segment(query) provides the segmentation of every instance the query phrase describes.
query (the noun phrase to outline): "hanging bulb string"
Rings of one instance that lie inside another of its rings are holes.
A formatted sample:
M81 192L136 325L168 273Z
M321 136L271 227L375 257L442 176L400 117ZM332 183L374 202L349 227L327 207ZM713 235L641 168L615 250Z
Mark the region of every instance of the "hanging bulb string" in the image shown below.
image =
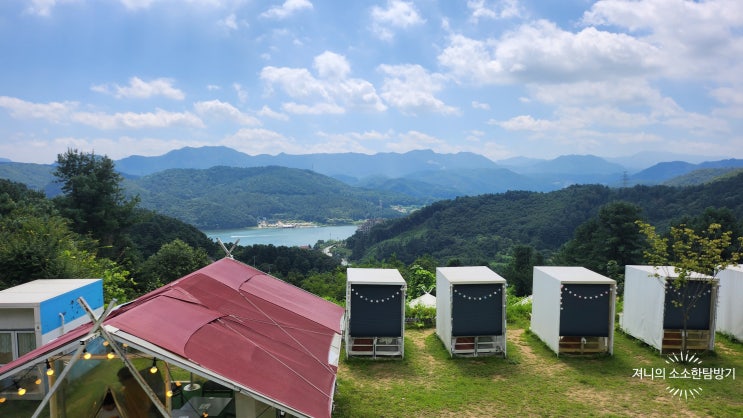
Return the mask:
M383 303L395 300L398 296L401 296L402 292L402 288L387 296L379 297L369 297L360 293L352 287L350 292L354 295L357 296L362 300L366 302L373 303Z
M607 296L611 294L611 290L606 290L598 293L598 294L594 293L589 295L579 293L561 284L561 300L562 298L562 294L566 293L569 295L578 299L590 300L595 299L599 299Z
M501 290L497 289L485 295L477 296L473 296L462 292L455 287L453 291L454 294L468 300L486 300L497 296L501 294Z

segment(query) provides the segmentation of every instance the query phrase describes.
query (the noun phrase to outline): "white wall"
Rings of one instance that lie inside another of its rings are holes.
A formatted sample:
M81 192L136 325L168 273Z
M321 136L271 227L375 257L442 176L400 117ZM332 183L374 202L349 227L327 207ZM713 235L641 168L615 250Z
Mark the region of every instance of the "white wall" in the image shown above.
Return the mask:
M718 294L717 317L717 330L725 333L730 334L740 341L743 341L743 265L729 267L718 274L720 282L720 286Z

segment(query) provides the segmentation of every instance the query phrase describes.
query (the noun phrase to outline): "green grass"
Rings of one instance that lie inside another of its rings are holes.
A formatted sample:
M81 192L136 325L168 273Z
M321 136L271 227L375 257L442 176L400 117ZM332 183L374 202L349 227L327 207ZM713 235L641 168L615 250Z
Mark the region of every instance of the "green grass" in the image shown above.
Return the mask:
M624 416L694 416L743 417L743 376L743 344L721 334L717 334L716 351L703 356L701 367L735 368L737 377L718 381L641 380L633 376L635 368L669 368L657 351L619 331L615 332L614 356L557 356L533 334L521 327L508 325L508 357L450 358L444 347L431 328L406 330L404 359L387 359L373 360L360 358L342 359L339 368L334 417L389 417L593 416L619 417ZM122 365L121 360L112 360L93 370L64 389L68 395L67 416L83 417L100 398L107 384L117 388L115 373ZM0 417L29 417L39 401L14 401L0 405ZM702 387L702 393L693 399L680 399L669 394L665 387L693 388L689 383ZM174 379L188 380L188 373L173 369ZM150 359L138 359L138 367L148 366Z
M680 399L669 394L665 387L691 388L686 381L641 379L633 377L634 369L643 367L670 368L657 351L620 332L615 333L614 354L588 357L557 356L534 335L522 329L508 329L508 357L451 358L432 329L406 330L405 359L377 360L354 358L341 360L334 417L412 417L509 416L724 416L743 417L743 387L738 376L720 381L695 381L703 390L696 398ZM716 352L703 356L701 367L735 368L738 375L743 369L743 345L720 335L716 344Z

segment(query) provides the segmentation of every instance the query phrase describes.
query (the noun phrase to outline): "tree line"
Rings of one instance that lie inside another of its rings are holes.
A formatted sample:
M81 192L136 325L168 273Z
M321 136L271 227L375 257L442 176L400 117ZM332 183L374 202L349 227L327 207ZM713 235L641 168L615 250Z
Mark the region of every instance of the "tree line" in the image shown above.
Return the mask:
M640 220L657 225L662 234L677 225L703 232L710 224L721 224L721 230L731 232L734 242L742 233L743 194L739 193L743 174L703 186L680 188L660 186L616 189L595 185L573 186L551 193L514 191L501 194L464 197L433 203L403 218L383 222L366 233L357 233L344 242L334 243L334 258L315 250L267 245L239 246L231 253L236 259L321 296L340 302L345 298L345 269L340 258L350 259L357 267L398 268L407 282L410 299L434 288L436 266L487 265L507 279L513 295L531 294L532 266L549 264L580 265L618 280L621 287L624 264L643 264L647 243L636 222ZM20 184L0 179L0 289L41 278L103 277L106 297L126 301L183 276L226 254L194 226L140 207L138 198L124 194L122 180L109 158L71 149L58 157L55 175L64 194L51 199Z

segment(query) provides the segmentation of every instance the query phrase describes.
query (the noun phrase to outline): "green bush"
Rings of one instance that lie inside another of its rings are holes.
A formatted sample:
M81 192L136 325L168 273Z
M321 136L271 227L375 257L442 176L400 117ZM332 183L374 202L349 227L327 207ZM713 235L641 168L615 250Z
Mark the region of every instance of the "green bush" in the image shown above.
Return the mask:
M418 328L427 328L435 326L436 308L423 306L418 304L412 307L406 304L406 310L405 315L406 319L406 323L410 324Z

